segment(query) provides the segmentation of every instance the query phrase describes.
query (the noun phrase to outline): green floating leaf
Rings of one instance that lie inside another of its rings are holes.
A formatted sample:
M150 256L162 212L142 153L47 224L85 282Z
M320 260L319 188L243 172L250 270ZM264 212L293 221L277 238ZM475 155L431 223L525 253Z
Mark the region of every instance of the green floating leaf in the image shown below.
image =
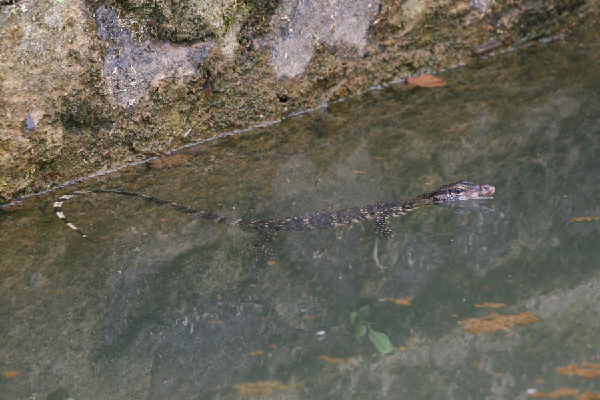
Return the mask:
M361 307L358 311L359 320L363 319L364 321L364 317L368 316L369 314L369 305L364 305L366 306Z
M391 343L388 337L383 333L369 329L369 338L375 346L382 354L386 354L392 351L394 347Z
M367 331L367 327L363 324L362 324L357 327L357 338L359 339L365 335Z
M358 314L357 312L353 312L351 313L350 314L351 324L353 324L354 325L356 321L356 318Z

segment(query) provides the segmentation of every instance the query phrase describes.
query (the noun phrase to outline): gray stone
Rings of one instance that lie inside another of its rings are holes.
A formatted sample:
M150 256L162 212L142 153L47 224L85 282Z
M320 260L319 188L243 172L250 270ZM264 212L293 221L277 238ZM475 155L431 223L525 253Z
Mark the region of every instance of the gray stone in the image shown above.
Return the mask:
M489 10L492 0L470 0L469 4L470 8L482 14L484 14Z
M181 79L195 75L197 71L197 67L208 55L208 50L215 44L211 42L201 42L188 45L178 45L160 41L146 36L140 40L135 40L132 32L125 27L120 26L118 12L104 5L97 9L95 14L98 27L98 37L108 42L109 46L105 53L103 74L109 90L115 104L124 108L135 106L150 87L167 78Z
M314 0L285 0L274 17L276 28L274 32L269 38L273 50L271 64L278 77L295 77L303 73L308 65L318 45L324 43L332 47L343 44L354 46L359 54L367 44L367 31L371 22L375 19L379 11L379 0L361 0L355 1L333 0L325 2Z

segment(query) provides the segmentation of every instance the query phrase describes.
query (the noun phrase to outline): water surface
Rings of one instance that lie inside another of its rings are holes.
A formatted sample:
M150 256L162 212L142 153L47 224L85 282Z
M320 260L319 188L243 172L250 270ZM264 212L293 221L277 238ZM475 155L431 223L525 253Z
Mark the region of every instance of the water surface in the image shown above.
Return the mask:
M584 36L508 54L439 75L449 84L441 88L389 87L238 137L188 150L183 164L158 168L141 165L48 195L28 199L20 206L0 211L0 338L0 395L14 399L225 399L253 396L259 398L360 399L525 399L528 391L550 392L559 388L600 391L600 380L557 374L556 367L600 361L600 321L600 222L568 222L573 217L600 216L600 41ZM227 216L267 220L308 212L339 209L407 198L461 179L497 186L493 200L466 203L462 209L428 207L390 221L394 239L378 239L371 221L312 232L282 232L270 245L267 257L248 250L254 235L235 226L219 225L138 200L103 194L82 196L65 203L64 214L94 240L87 242L54 216L52 200L71 191L93 188L122 188ZM467 333L457 320L486 317L487 313L514 314L528 311L542 320L490 333ZM395 349L383 356L366 336L357 341L349 315L368 304L370 329L386 335ZM499 309L475 307L487 302L506 303ZM392 300L413 298L408 306Z

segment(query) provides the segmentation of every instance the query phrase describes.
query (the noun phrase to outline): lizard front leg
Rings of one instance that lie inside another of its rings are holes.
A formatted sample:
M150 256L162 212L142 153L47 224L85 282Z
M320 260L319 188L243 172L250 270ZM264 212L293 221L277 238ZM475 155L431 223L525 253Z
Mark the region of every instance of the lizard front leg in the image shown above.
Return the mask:
M389 214L384 211L378 211L375 215L374 219L375 231L379 236L381 238L391 239L395 233L387 226L387 222L389 218Z

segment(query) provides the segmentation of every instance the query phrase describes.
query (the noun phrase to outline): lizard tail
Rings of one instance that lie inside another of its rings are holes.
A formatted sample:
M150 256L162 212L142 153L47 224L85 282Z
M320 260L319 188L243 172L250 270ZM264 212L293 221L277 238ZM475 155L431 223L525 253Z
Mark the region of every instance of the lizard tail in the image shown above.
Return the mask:
M54 202L54 210L59 219L66 223L70 228L74 230L86 239L92 241L88 236L66 218L62 210L62 207L64 202L81 194L94 193L110 193L121 196L130 197L137 197L147 202L162 206L166 206L174 210L182 213L194 215L202 219L222 224L239 226L244 227L253 227L254 222L249 220L225 217L199 210L183 206L176 203L137 193L124 191L119 189L95 189L86 191L78 191L68 195L64 195Z
M84 238L88 240L94 242L76 226L67 219L62 211L63 203L67 200L77 196L79 194L88 193L90 192L74 192L74 194L66 195L61 196L60 198L55 201L53 207L55 212L59 219L61 219L69 227L74 230L78 233Z

